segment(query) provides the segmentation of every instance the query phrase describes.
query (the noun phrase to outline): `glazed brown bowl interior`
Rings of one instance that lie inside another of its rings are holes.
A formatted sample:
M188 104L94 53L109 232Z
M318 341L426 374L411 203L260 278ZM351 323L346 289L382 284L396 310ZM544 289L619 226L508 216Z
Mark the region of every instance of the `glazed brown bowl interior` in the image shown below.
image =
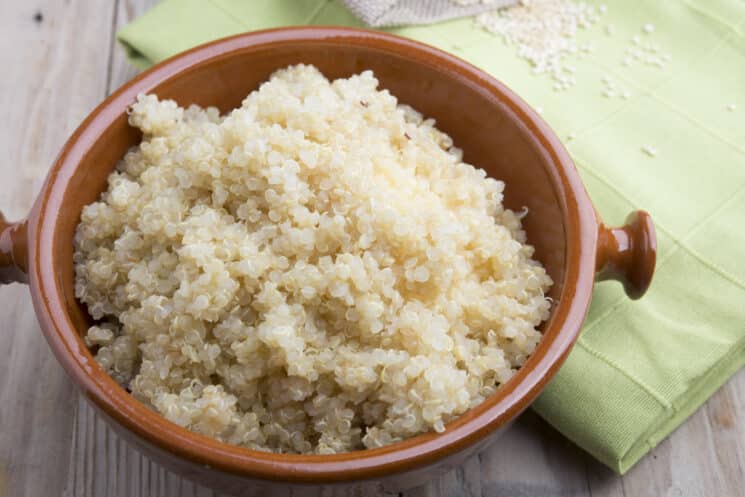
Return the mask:
M463 149L465 161L485 170L488 175L506 182L504 206L517 211L527 208L529 213L523 220L529 243L536 248L535 257L544 265L554 282L549 295L558 300L562 288L566 244L563 206L555 190L555 179L549 176L551 158L530 129L520 126L511 108L490 102L485 105L483 91L480 87L464 87L461 81L441 77L441 68L416 64L396 53L386 53L372 47L338 46L321 47L305 44L301 47L291 45L244 52L225 60L217 59L175 79L163 82L150 90L161 98L173 99L181 105L216 106L224 113L240 106L243 99L267 80L274 71L289 65L302 63L315 65L328 79L345 78L365 70L372 70L380 82L380 88L388 89L400 102L410 105L428 117L436 119L437 127L451 136L456 146ZM55 263L66 295L73 296L72 239L83 206L97 199L107 186L107 177L127 150L141 141L141 133L128 125L126 113L122 115L107 129L82 161L70 183L64 203L73 214L59 229L60 245L68 248ZM68 309L82 335L90 321L84 308L73 298L68 298Z
M396 471L422 467L455 450L476 444L524 409L553 374L570 349L586 311L593 280L596 219L566 152L540 118L504 86L455 58L419 44L380 34L361 35L357 30L338 30L339 36L327 36L322 29L304 29L301 34L267 37L272 43L262 44L260 33L251 44L237 38L197 52L200 60L184 58L168 61L124 87L99 108L73 136L50 174L48 199L40 207L40 227L35 244L39 261L31 270L32 284L45 272L54 273L54 287L40 290L45 303L36 307L40 316L54 316L58 300L65 317L61 320L51 317L47 327L58 330L49 343L92 401L116 422L158 449L226 471L263 478L308 481L319 478L329 481L382 476L396 464ZM74 296L72 255L74 234L83 206L97 200L107 185L107 177L130 146L137 145L142 136L127 124L126 108L139 92L151 92L184 105L218 106L223 113L231 110L279 68L298 63L313 64L331 80L372 69L383 88L437 122L437 127L452 136L457 147L464 149L464 160L486 170L489 175L506 182L505 203L508 208L530 212L523 222L530 244L554 281L550 294L555 302L550 320L543 324L544 338L527 364L489 399L448 425L445 434L428 433L384 448L330 456L269 454L228 446L177 427L140 405L102 373L80 339L91 320ZM65 333L65 325L77 331L76 344ZM46 226L53 240L45 240ZM350 40L338 41L347 32ZM59 215L47 212L58 207ZM590 262L580 266L582 258Z

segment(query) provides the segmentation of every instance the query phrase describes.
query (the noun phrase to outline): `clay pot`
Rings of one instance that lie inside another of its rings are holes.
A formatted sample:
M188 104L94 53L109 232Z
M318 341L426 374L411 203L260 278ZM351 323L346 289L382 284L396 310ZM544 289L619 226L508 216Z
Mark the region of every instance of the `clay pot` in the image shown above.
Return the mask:
M120 434L167 468L202 484L237 495L297 495L353 490L356 494L380 490L394 491L417 485L487 447L511 421L532 402L559 369L573 345L587 313L595 280L612 278L622 282L630 298L639 298L649 286L655 264L656 242L652 221L644 211L633 212L623 228L609 229L598 218L573 163L557 137L535 111L500 82L458 58L414 41L378 32L330 27L301 27L254 32L212 42L176 56L148 70L118 90L93 111L63 147L27 220L8 224L0 215L0 282L28 282L36 313L53 352L82 393ZM505 205L515 210L530 209L523 225L536 254L555 282L550 294L554 301L551 317L543 326L543 338L534 354L514 377L483 403L447 425L444 434L429 433L381 448L327 456L272 454L226 445L172 424L130 396L99 367L81 339L91 320L73 295L73 235L83 207L98 198L119 158L142 138L127 122L126 110L138 94L152 92L182 104L214 105L225 111L234 108L275 70L296 63L314 64L329 78L346 77L371 68L384 88L425 115L436 118L438 128L450 134L465 154L464 159L506 183Z

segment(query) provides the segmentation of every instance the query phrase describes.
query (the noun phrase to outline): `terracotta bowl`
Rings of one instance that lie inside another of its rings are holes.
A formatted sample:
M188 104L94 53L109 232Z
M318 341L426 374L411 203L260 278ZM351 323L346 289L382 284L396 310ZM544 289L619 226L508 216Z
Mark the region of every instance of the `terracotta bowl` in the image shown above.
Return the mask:
M500 82L462 60L425 45L383 33L343 28L299 27L248 33L210 43L176 56L148 70L106 99L81 125L62 149L27 220L9 224L0 215L0 282L28 282L36 313L52 350L79 389L119 433L161 464L192 480L235 495L286 495L291 487L299 495L354 490L356 494L380 490L395 491L420 484L486 447L512 420L532 402L558 370L575 342L590 302L594 280L612 278L622 282L630 298L640 298L650 283L655 263L656 243L653 225L646 212L633 212L623 228L609 229L599 219L567 152L543 120L524 102ZM538 348L516 375L483 403L449 424L443 434L429 433L382 448L328 456L271 454L226 445L175 426L133 398L101 370L80 338L91 320L73 295L73 234L83 206L97 199L106 186L106 179L126 150L140 141L140 133L127 124L126 110L139 93L153 92L182 104L217 105L223 112L235 107L277 69L295 63L315 64L328 78L346 77L369 68L396 97L437 120L438 127L451 135L465 153L465 160L506 182L506 205L514 209L529 208L523 224L539 258L555 282L550 294L555 302Z

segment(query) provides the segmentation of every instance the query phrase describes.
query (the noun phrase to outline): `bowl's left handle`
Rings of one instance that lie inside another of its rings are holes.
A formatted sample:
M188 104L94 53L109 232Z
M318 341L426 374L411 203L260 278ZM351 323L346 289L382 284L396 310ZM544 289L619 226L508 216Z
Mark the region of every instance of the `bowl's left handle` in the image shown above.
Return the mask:
M15 223L8 222L0 211L0 285L15 282L19 282L24 283L28 281L27 274L28 265L27 246L27 220Z

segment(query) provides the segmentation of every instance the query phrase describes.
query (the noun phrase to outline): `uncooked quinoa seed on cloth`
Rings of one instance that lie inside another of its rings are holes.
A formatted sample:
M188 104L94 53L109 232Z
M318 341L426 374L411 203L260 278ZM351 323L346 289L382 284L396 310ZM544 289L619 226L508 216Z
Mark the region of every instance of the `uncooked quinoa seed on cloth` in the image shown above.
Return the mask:
M622 474L677 427L745 363L745 265L742 260L745 232L741 227L745 205L745 120L742 113L745 108L745 3L740 0L704 0L637 2L610 0L588 2L595 10L589 14L582 2L567 0L532 0L498 14L485 13L479 24L472 18L460 18L429 25L407 25L385 30L441 48L470 62L504 82L538 110L565 143L601 216L608 224L619 225L632 209L648 209L656 223L659 246L657 271L650 291L640 301L630 301L616 282L598 283L583 332L564 366L533 407L551 425L614 470ZM290 25L367 26L340 0L164 0L117 34L131 61L141 69L201 43L241 32ZM543 43L542 32L558 23L564 26L559 37ZM546 20L539 16L541 4L553 10Z

